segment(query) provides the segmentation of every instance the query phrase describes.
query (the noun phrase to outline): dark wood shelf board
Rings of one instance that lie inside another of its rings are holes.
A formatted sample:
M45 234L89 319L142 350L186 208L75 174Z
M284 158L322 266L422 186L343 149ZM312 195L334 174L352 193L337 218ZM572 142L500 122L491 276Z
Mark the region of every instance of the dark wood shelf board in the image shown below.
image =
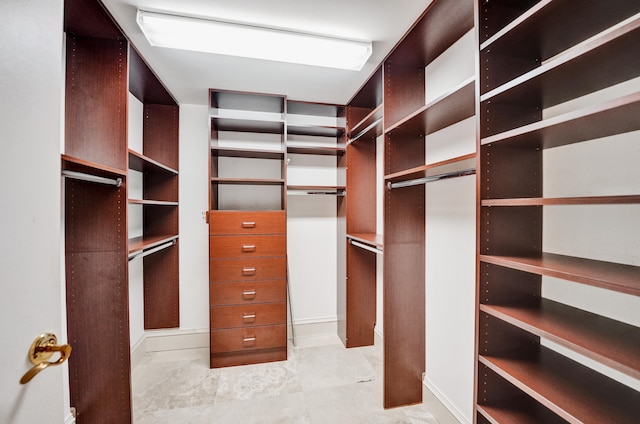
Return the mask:
M305 185L288 185L286 190L294 191L307 192L307 194L318 195L345 195L346 186L327 186Z
M520 145L546 148L552 148L565 145L633 131L640 129L640 122L637 118L640 114L640 91L598 105L592 106L520 127L482 139L481 144L488 145L509 141Z
M288 145L287 150L288 153L297 154L318 155L333 156L337 156L345 154L345 147L312 146Z
M128 251L129 255L139 252L143 250L155 247L174 240L178 239L178 235L161 235L159 236L149 236L137 237L129 239L128 244Z
M351 142L355 141L368 135L375 136L375 137L380 136L383 132L383 115L384 105L380 104L352 128L349 129L348 136Z
M118 178L127 177L127 171L114 168L78 158L62 154L61 159L62 170L86 173L92 175L109 178L113 177Z
M476 165L476 155L475 154L469 154L435 163L429 164L403 171L387 175L384 178L386 182L394 183L411 180L436 176L440 174L471 169L475 169Z
M559 53L569 47L577 44L634 14L640 12L640 4L623 0L610 1L604 6L601 1L591 0L582 2L579 8L575 8L575 3L570 0L542 0L536 4L486 41L479 46L482 51L490 50L502 54L512 54L520 56L533 56L545 60Z
M472 78L454 87L451 91L440 96L391 126L385 130L386 134L396 137L413 137L423 135L427 135L470 117L475 114L475 84Z
M481 96L481 102L491 101L497 103L532 105L537 103L541 107L546 108L635 77L640 75L640 49L632 48L640 43L640 16L612 30L604 32L553 57L539 67L496 88ZM580 79L574 76L580 74Z
M502 356L480 356L479 361L511 383L569 422L600 422L635 423L640 412L640 394L632 389L604 376L561 355L541 346L539 350L523 352L511 352Z
M543 422L546 424L551 424L551 420L555 418L554 423L565 423L567 422L556 416L552 418L548 416L553 414L549 413L543 418L538 415L538 410L542 408L541 404L535 405L534 401L528 402L519 402L509 399L509 402L504 402L504 404L492 405L477 405L477 409L482 415L486 419L493 424L507 423L514 424L539 424Z
M210 106L214 109L223 109L272 113L277 113L282 114L285 110L285 100L284 96L241 92L224 90L210 89Z
M252 119L232 118L211 116L212 128L218 131L243 132L250 133L284 134L285 123L284 120L262 120Z
M345 127L324 126L302 125L287 124L287 133L293 135L315 136L320 137L329 137L333 138L342 137L345 133Z
M597 196L575 197L551 198L525 198L503 199L483 199L480 205L488 207L498 207L503 206L507 207L518 206L544 206L567 205L608 205L635 204L640 204L640 195L615 195L613 196Z
M284 156L284 152L282 150L254 149L246 149L229 147L211 146L211 155L214 157L236 157L247 158L270 159L282 160Z
M536 302L521 302L505 305L481 305L480 310L538 336L543 337L619 371L636 379L640 379L640 328L546 299L541 299Z
M367 244L379 249L383 251L383 235L379 234L365 234L361 233L359 234L347 234L347 238Z
M133 150L129 149L129 169L141 172L167 172L173 174L178 175L178 171L148 157Z
M153 206L178 206L179 204L178 202L164 201L155 200L137 199L129 199L128 202L130 204L146 205Z
M480 255L481 261L536 274L548 276L628 294L640 296L640 267L635 266L567 256L549 253L543 253L539 256L524 257Z
M166 88L133 46L130 46L129 55L129 91L139 100L144 103L171 105L177 105L177 103L171 94Z
M240 185L284 185L285 181L284 179L271 179L249 178L219 178L215 177L210 179L213 184Z
M287 115L294 115L316 116L329 117L339 117L344 115L344 106L332 104L315 103L311 102L291 100L287 100Z

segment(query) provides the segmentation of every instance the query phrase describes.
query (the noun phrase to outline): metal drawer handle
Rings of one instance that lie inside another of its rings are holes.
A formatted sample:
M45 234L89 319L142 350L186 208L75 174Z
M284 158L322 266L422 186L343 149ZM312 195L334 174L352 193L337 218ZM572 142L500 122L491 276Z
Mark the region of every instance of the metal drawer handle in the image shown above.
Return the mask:
M244 299L254 298L256 294L256 291L254 290L246 290L241 292Z
M242 270L243 275L254 275L256 272L256 268L254 267L244 267Z
M256 245L243 245L242 247L242 251L245 252L255 252L256 248Z
M242 228L255 228L256 224L256 222L252 222L246 221L247 222L242 222Z
M254 342L256 341L256 337L254 336L246 336L244 337L243 338L243 342L247 343L248 342Z
M246 320L250 320L248 319L254 320L256 318L256 314L254 313L250 313L246 314L243 314L243 319Z

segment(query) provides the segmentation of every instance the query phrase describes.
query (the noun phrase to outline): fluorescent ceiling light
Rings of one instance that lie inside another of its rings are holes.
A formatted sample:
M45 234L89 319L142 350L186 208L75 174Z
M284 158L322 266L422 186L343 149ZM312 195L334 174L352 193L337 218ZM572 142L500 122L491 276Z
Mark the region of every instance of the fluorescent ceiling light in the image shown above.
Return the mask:
M360 71L372 53L371 42L348 40L262 27L166 14L138 10L137 22L148 41L153 46L220 54L335 68Z

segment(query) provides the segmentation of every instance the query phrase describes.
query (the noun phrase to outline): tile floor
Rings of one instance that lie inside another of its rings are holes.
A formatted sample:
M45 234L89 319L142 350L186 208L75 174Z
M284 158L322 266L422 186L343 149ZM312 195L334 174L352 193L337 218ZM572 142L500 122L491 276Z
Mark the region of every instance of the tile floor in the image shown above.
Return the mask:
M289 346L288 361L218 369L208 369L208 349L196 349L148 353L132 371L134 424L290 424L388 424L437 424L435 419L423 404L387 410L382 409L382 347L378 345L361 348L345 349L338 340L331 339L319 345Z

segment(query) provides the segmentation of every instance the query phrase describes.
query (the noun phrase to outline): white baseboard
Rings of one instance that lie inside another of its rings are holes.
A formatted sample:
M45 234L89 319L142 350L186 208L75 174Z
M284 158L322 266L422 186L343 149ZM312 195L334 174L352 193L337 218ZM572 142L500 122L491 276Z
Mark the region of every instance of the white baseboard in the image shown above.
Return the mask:
M429 380L425 377L423 380L423 402L432 413L438 422L440 424L470 424L463 415L436 387L431 384Z
M66 417L64 421L64 424L75 424L76 422L75 418L70 412Z
M340 343L337 333L337 317L324 318L309 320L299 320L294 323L295 339L295 347L307 347L321 345ZM289 322L288 329L288 337L293 343L293 336L291 326Z

